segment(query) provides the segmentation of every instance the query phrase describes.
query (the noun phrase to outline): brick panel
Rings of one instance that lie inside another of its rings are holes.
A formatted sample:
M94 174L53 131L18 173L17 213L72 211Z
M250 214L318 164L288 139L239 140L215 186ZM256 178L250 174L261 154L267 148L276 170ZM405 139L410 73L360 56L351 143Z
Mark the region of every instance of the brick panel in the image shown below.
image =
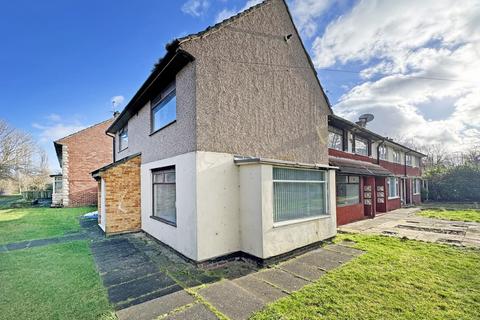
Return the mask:
M141 157L138 156L108 169L100 174L105 183L105 194L106 224L105 233L111 234L140 231L141 226L141 210L140 187L140 173Z

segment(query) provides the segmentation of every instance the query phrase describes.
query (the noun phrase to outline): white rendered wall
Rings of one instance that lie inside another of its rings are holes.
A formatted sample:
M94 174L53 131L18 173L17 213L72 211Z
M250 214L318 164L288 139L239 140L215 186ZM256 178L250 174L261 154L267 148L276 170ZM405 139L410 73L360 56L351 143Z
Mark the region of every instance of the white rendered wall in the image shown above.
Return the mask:
M143 164L141 168L141 191L142 229L154 237L191 259L198 261L202 261L242 251L263 259L282 254L306 245L333 237L336 233L335 170L328 170L329 216L290 224L273 225L273 194L272 165L256 164L238 166L234 164L233 155L229 154L209 152L192 152L170 158ZM172 165L176 166L177 227L173 226L151 218L152 212L152 170Z
M241 245L242 251L258 257L263 257L263 249L262 206L262 169L265 170L265 166L257 165L244 165L239 167L240 183L240 225Z
M197 251L197 236L196 191L196 153L192 152L170 158L146 163L141 165L141 201L142 229L154 237L191 259L198 260ZM176 173L176 209L177 223L176 227L151 218L153 206L152 193L153 193L152 182L152 169L166 167L175 165Z
M100 198L101 196L100 202L101 200L100 207L100 221L99 225L103 231L105 231L106 225L106 197L105 182L103 178L101 178L101 188L100 192L101 192Z
M271 165L259 164L240 166L241 196L240 202L242 222L242 251L264 259L285 253L310 244L330 238L336 235L336 213L335 190L335 170L328 171L329 215L306 221L275 225L273 219L273 171ZM261 194L261 199L255 196ZM261 216L261 221L257 218Z
M234 162L234 156L231 154L200 151L196 153L196 159L197 175L196 179L197 185L196 189L197 199L197 230L198 260L201 261L221 256L241 250L240 242L239 193L239 168Z

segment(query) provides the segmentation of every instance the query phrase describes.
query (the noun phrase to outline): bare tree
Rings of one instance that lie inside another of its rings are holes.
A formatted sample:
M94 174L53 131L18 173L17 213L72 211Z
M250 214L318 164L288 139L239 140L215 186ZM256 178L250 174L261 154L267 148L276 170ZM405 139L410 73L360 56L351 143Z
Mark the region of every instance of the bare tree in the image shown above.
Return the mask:
M31 165L32 157L35 151L35 144L29 135L21 131L10 126L4 121L0 119L0 179L2 180L15 178L16 173L23 170L26 171Z

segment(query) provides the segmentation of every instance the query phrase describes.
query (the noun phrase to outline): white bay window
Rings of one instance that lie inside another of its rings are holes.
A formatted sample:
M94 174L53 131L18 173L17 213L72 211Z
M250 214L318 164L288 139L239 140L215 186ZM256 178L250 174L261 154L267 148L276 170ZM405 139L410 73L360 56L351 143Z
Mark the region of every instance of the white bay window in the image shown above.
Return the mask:
M281 222L291 220L303 219L316 217L328 214L327 203L327 181L328 177L326 171L316 170L309 170L274 167L273 170L274 207L274 222Z

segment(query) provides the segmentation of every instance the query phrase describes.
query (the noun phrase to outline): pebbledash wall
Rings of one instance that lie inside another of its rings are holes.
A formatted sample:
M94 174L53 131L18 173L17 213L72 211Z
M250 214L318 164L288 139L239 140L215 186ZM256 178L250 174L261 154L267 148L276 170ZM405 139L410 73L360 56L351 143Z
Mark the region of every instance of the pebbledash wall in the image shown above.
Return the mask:
M91 173L93 170L112 162L112 138L105 134L106 129L110 126L113 120L111 119L85 129L56 141L56 144L61 145L62 163L62 205L68 207L73 207L85 205L96 205L98 200L98 187L96 181L92 178Z
M203 261L241 251L266 259L333 236L336 232L335 175L333 170L329 170L329 213L324 217L278 225L273 224L273 195L272 165L262 164L236 165L234 155L266 158L328 166L327 141L327 117L331 112L292 23L282 0L271 0L245 14L212 33L180 43L180 48L192 54L196 58L176 75L177 118L175 122L155 133L150 132L151 103L147 103L128 120L128 147L121 152L116 145L116 160L141 152L141 229L194 261ZM176 168L177 224L173 226L152 218L152 170L172 165ZM285 35L294 35L286 42Z

